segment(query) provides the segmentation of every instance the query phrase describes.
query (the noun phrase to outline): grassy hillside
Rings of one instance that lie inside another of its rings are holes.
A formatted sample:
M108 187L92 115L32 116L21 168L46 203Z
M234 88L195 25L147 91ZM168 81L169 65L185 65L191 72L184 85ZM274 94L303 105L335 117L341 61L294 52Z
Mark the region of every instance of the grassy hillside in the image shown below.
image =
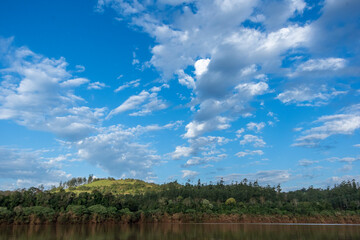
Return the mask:
M133 195L138 194L142 194L148 191L160 191L160 186L156 184L152 183L148 183L141 180L131 179L109 180L111 179L102 179L100 180L95 180L94 182L76 187L71 187L65 190L69 192L79 193L86 192L90 193L94 190L100 191L102 193L110 193L118 195L121 194L129 194Z

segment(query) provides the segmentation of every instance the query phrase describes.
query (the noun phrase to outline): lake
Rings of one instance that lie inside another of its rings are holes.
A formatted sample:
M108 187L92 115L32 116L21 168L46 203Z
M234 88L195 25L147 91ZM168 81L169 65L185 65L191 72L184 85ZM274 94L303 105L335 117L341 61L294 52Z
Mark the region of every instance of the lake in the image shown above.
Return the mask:
M0 226L0 240L11 239L47 240L48 239L81 240L85 239L90 240L105 240L109 239L130 240L157 240L161 239L178 240L182 239L191 240L215 240L220 239L235 240L292 240L296 239L309 240L329 240L334 239L338 240L343 239L345 240L360 239L360 225L297 225L275 224L152 224L130 225L110 225L48 225L26 226Z

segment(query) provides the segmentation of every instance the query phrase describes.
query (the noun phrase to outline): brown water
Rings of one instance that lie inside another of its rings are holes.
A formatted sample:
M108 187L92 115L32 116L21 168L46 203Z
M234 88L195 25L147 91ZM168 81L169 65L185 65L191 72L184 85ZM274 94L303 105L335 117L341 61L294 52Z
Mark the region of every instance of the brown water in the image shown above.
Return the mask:
M141 225L74 225L22 226L0 226L0 240L11 239L47 240L48 239L85 240L83 239L96 240L118 239L125 240L135 240L139 239L144 240L177 240L181 239L192 240L219 240L217 239L238 240L292 240L298 239L307 240L329 240L334 239L338 240L342 239L351 240L353 239L360 240L360 225L296 225L250 224L143 224Z

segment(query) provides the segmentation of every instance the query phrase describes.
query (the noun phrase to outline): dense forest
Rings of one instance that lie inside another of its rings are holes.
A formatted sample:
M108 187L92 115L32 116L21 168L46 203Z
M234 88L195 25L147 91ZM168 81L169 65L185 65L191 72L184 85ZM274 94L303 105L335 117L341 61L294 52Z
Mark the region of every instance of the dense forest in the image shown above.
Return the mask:
M31 224L54 223L88 223L113 222L125 223L148 222L218 222L223 221L244 222L248 221L297 222L333 222L360 223L360 186L354 180L342 183L331 188L319 189L311 187L289 192L283 192L280 186L261 186L256 182L248 182L245 178L243 181L225 185L222 180L215 184L203 184L199 181L195 184L188 183L184 185L174 182L159 185L131 179L122 180L108 179L93 179L91 175L89 178L75 178L49 190L45 190L41 187L0 192L0 222L4 224ZM116 191L120 188L127 191Z

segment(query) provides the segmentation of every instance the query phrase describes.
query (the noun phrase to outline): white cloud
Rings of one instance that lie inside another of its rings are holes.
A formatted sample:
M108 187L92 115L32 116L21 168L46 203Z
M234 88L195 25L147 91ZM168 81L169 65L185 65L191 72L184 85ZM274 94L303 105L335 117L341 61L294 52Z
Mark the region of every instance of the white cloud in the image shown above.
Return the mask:
M175 150L172 154L172 158L177 159L178 159L182 157L187 157L191 155L193 152L194 154L194 149L190 147L178 146L177 145Z
M168 154L174 159L186 158L191 157L191 158L187 160L183 167L187 167L191 166L208 164L210 162L215 162L220 161L227 157L227 154L224 153L225 150L222 148L218 149L218 146L221 146L229 142L229 140L223 137L208 136L204 137L201 137L188 139L189 146L177 146L174 152Z
M235 154L238 157L255 156L253 155L262 155L265 153L261 150L255 150L251 151L247 150L243 152L239 152Z
M325 71L329 70L334 71L344 68L346 65L346 60L342 58L326 58L324 59L311 59L299 65L296 71Z
M229 128L230 126L228 123L228 119L224 117L216 117L210 120L201 122L195 121L193 121L186 125L186 127L185 127L187 131L184 135L185 138L194 138L199 136L206 132L217 130L221 130Z
M142 116L150 114L154 111L162 110L163 109L167 108L167 104L162 99L158 98L158 94L156 91L152 93L150 93L147 91L143 90L140 94L131 96L123 103L118 107L111 111L107 117L108 118L112 117L114 115L128 111L137 109L141 109L139 111L133 112L128 115L132 116Z
M124 90L124 89L132 87L133 88L138 87L140 84L140 79L136 79L136 80L131 81L124 84L120 86L116 89L115 88L114 92L118 92Z
M295 104L299 106L319 106L327 104L329 101L337 96L346 94L348 91L338 91L334 89L329 90L326 86L320 86L316 87L312 86L311 87L307 86L299 86L299 87L292 89L287 90L279 94L276 98L282 102L286 104Z
M87 88L87 89L92 90L92 89L94 90L98 90L102 89L106 87L106 84L105 83L97 82L93 82L89 84Z
M4 58L0 59L6 68L0 71L2 79L0 87L0 119L8 119L16 121L19 124L32 129L51 132L68 140L76 140L91 133L101 121L105 109L92 109L79 105L84 101L81 97L74 95L74 88L90 81L85 78L75 78L66 69L68 64L64 58L56 59L51 59L35 53L25 47L16 48L11 45L11 39L7 41L7 45L3 44L0 38L1 54ZM59 129L63 126L63 130Z
M356 144L352 146L356 147L359 147L360 149L360 144Z
M178 70L177 72L178 80L181 85L185 86L190 89L194 89L195 87L195 82L193 78L189 75L183 72L185 71L181 70Z
M261 95L265 93L268 89L268 84L264 82L259 82L257 83L246 83L237 85L235 88L236 89L242 94L248 94L251 96Z
M223 137L207 136L205 137L192 138L188 140L189 144L189 147L181 146L177 146L175 150L171 155L173 159L178 159L184 157L188 157L194 155L200 155L200 153L203 155L212 155L217 154L220 152L216 149L217 145L223 145L229 142L229 140Z
M192 157L191 159L187 160L185 164L184 163L184 167L194 166L199 165L206 165L210 162L216 162L221 160L227 157L227 155L225 154L218 154L220 155L215 155L199 157Z
M164 88L169 88L171 87L167 84L163 84L160 86L155 86L150 89L151 92L159 92Z
M193 179L197 176L198 176L199 173L195 171L187 170L182 170L181 172L183 173L182 178Z
M255 147L264 147L266 144L264 140L260 137L254 135L246 134L248 135L244 135L243 139L240 142L241 145L251 144Z
M147 91L143 90L140 94L131 96L123 103L118 107L110 112L109 116L114 115L127 111L131 110L136 108L141 104L148 98L150 94Z
M257 123L251 122L246 125L248 130L251 130L257 132L261 132L261 130L267 125L263 122Z
M333 187L336 184L341 184L342 182L346 182L351 180L353 179L357 182L359 182L360 180L360 175L345 175L341 176L334 176L327 179L324 183L324 185Z
M337 157L333 157L326 159L331 162L337 161L340 162L351 164L356 161L359 161L360 159L360 157L345 157L341 158Z
M271 30L275 29L280 28L285 25L288 21L288 19L297 15L301 15L306 7L306 3L302 0L293 0L289 1L262 1L259 7L260 17L261 22L265 25L267 29Z
M247 102L255 96L260 95L265 93L268 87L266 83L261 82L257 83L251 83L239 84L236 88L236 92L226 98L222 100L211 98L203 100L199 106L199 108L196 112L194 117L195 119L189 123L186 127L186 132L184 137L189 138L196 137L210 131L218 130L222 130L226 129L230 127L230 122L235 120L234 118L230 118L225 116L220 116L223 114L227 114L231 113L232 117L247 113L248 109L246 108Z
M152 171L153 166L160 163L161 157L151 147L150 143L142 143L145 133L174 128L177 124L169 124L162 126L154 125L142 126L138 126L134 128L126 128L120 125L112 126L106 128L102 128L100 132L96 135L85 138L77 142L72 144L77 150L77 154L80 159L85 160L103 169L113 176L137 178L145 178L153 176L155 175Z
M298 137L293 145L294 146L300 146L313 147L319 145L320 141L325 139L331 136L340 134L345 135L349 135L353 134L356 130L360 128L360 104L355 104L341 110L339 114L323 116L317 119L313 124L321 124L320 126L314 127L307 130L302 131L302 136Z
M75 68L76 68L76 72L80 73L85 71L85 67L81 65L76 65Z
M358 13L357 9L359 9L360 5L359 1L355 0L343 1L338 1L328 0L324 2L322 10L322 16L312 24L314 30L311 36L311 40L310 50L321 56L338 56L339 51L349 53L357 59L351 64L350 62L348 67L352 68L352 71L359 73L356 69L359 53L359 49L355 43L360 36L360 34L358 30L360 25L358 21Z
M143 116L151 114L153 111L157 111L165 109L168 107L167 103L163 100L158 98L157 95L157 93L150 94L150 95L148 103L144 104L141 109L140 111L129 114L131 116Z
M245 130L242 128L236 131L236 137L239 138L240 138L242 134Z
M305 159L301 160L299 160L298 163L301 167L302 166L307 167L319 162L320 161L313 161Z
M159 3L164 4L172 5L174 6L186 3L194 2L194 0L158 0Z
M89 82L89 80L85 78L77 78L73 79L67 80L61 83L60 86L65 87L76 87Z
M227 182L236 181L240 181L239 182L246 178L249 181L253 181L251 182L257 181L261 184L267 184L274 185L290 181L291 179L291 175L288 170L266 170L262 171L259 171L255 173L239 174L237 173L224 176L217 178L222 178Z
M302 0L280 2L276 12L283 17L275 21L272 26L277 25L281 28L272 28L268 31L262 31L243 27L242 23L247 19L251 18L254 10L260 6L260 1L250 1L246 0L236 1L196 1L196 11L192 11L186 3L179 9L168 6L173 14L171 20L166 17L169 11L163 12L162 8L158 7L156 2L128 3L119 0L99 1L99 6L103 7L108 6L112 8L135 25L152 36L157 44L151 50L152 56L150 63L161 72L164 80L172 79L174 75L178 77L180 84L184 85L194 92L194 105L199 105L199 110L195 112L194 120L187 125L185 137L195 137L209 131L225 129L229 127L230 122L249 112L248 103L257 96L266 93L269 87L266 82L267 78L267 72L277 72L281 65L282 54L294 48L306 46L312 28L308 25L300 26L286 21L295 14L301 14L306 5ZM265 12L260 15L269 20L275 15ZM185 72L188 67L195 67L194 76ZM160 11L156 12L150 10L154 7Z
M209 63L210 63L210 59L206 58L208 59L200 59L196 61L194 65L195 70L195 74L198 78L199 77L205 73L207 72Z
M57 185L59 181L69 178L71 175L63 171L54 164L50 162L43 156L41 151L36 151L25 149L19 149L3 147L0 147L0 162L1 166L0 171L0 175L3 180L5 179L12 180L10 181L16 180L16 184L12 185L7 185L5 190L28 187L35 186L42 184L47 187L50 187L52 185Z

